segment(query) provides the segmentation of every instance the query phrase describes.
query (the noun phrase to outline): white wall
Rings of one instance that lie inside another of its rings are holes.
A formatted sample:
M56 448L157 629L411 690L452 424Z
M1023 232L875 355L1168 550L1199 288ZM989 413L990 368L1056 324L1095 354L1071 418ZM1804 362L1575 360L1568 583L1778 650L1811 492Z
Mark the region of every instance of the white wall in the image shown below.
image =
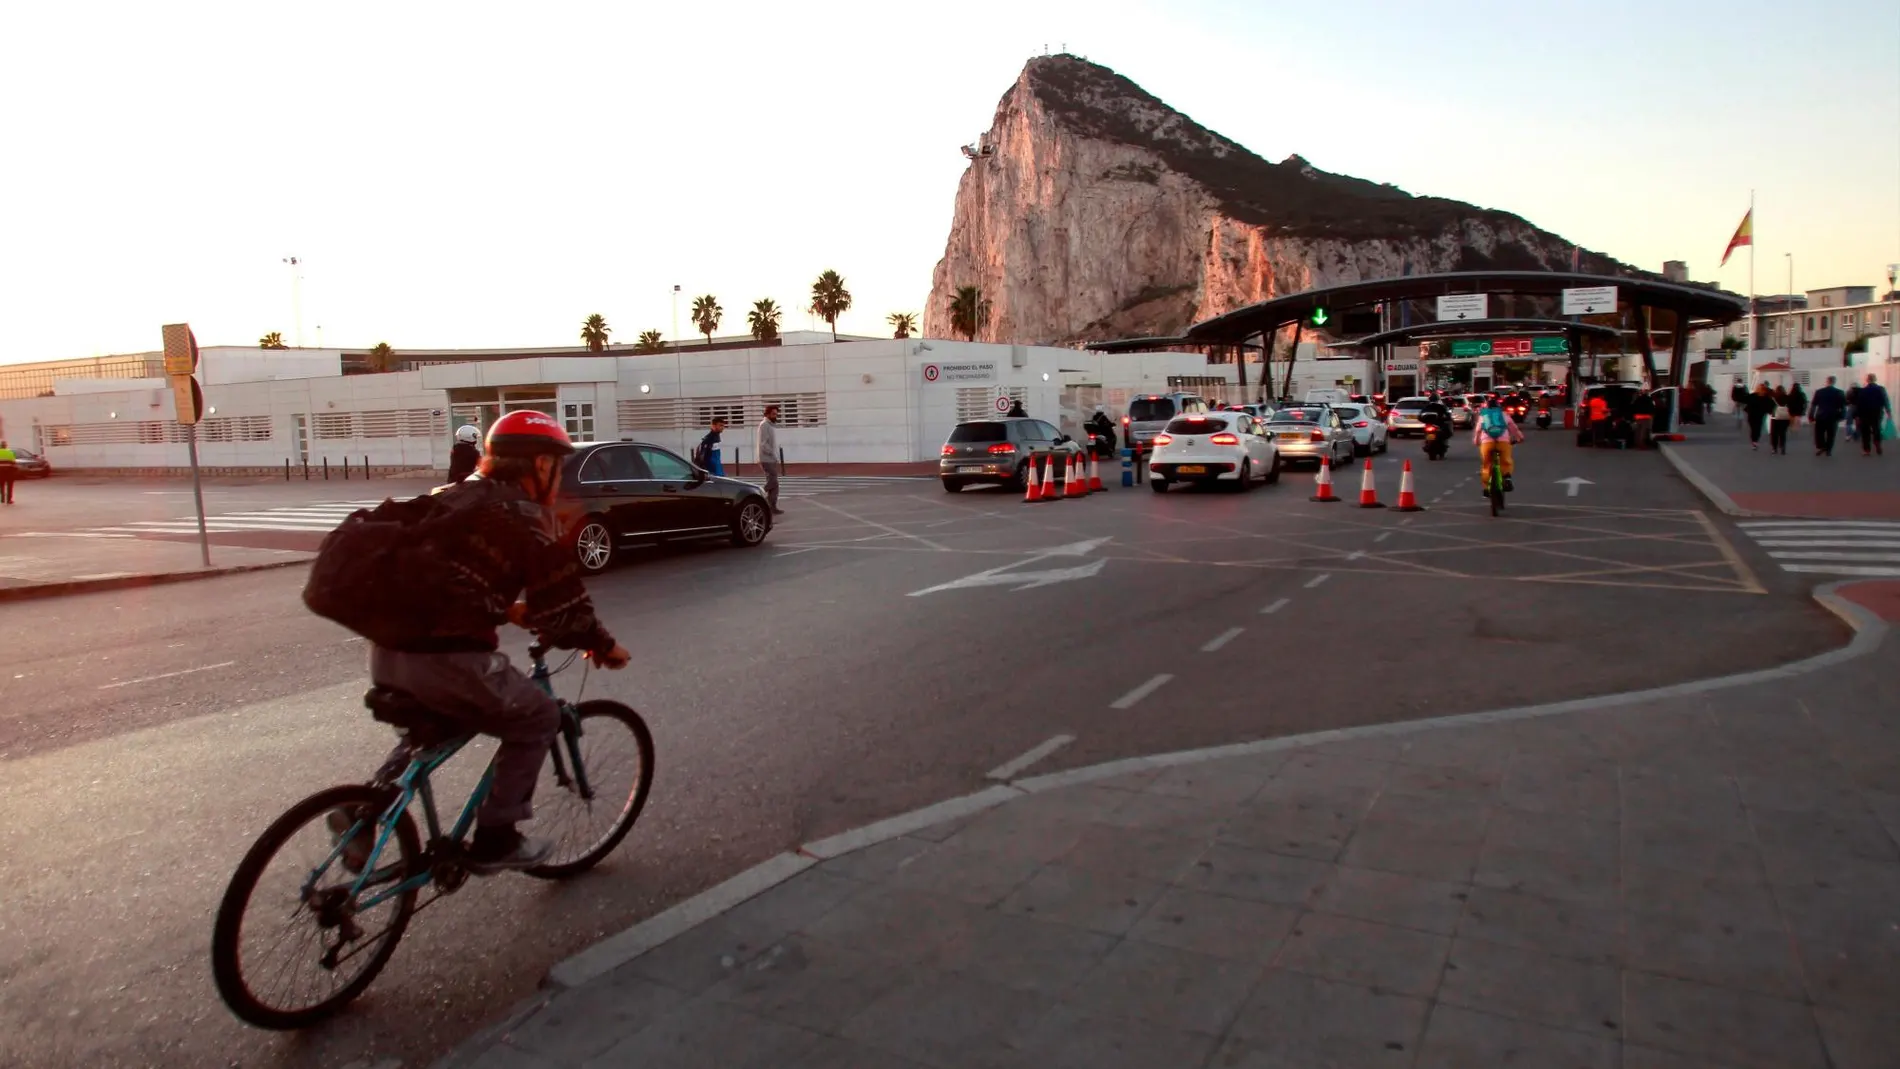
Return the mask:
M249 347L213 346L200 348L200 363L197 376L203 385L226 385L249 382L333 378L341 376L341 349L301 349L266 350Z

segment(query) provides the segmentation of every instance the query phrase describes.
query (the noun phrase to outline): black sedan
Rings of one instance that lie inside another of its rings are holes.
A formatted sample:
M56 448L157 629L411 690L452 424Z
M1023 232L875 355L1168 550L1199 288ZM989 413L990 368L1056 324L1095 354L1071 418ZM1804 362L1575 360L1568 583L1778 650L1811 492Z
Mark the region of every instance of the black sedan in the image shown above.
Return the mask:
M724 536L743 548L763 543L772 525L772 515L760 486L737 479L713 476L673 452L654 445L633 442L577 443L576 452L565 463L557 511L584 571L595 574L609 567L620 549L631 545Z

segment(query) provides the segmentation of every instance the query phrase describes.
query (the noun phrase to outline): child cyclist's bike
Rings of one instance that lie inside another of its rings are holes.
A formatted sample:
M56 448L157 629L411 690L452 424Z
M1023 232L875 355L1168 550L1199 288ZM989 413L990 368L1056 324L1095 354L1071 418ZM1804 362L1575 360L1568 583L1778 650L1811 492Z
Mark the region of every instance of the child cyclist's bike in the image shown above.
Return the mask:
M494 777L490 762L451 829L442 828L430 777L474 737L398 692L375 688L365 698L375 718L396 727L404 745L371 783L331 787L304 799L278 818L252 846L233 875L218 911L212 941L212 969L220 995L239 1019L271 1030L303 1028L336 1013L363 992L387 963L415 912L463 886L471 872L466 859L467 836ZM536 788L534 834L552 840L553 852L527 874L552 880L594 867L623 840L643 809L653 775L654 749L649 730L635 710L614 701L561 702L562 724ZM545 646L531 646L532 681L553 695ZM427 837L419 833L411 806L420 810Z
M1504 509L1505 491L1502 457L1497 452L1493 452L1489 460L1485 491L1490 503L1491 516L1495 517Z

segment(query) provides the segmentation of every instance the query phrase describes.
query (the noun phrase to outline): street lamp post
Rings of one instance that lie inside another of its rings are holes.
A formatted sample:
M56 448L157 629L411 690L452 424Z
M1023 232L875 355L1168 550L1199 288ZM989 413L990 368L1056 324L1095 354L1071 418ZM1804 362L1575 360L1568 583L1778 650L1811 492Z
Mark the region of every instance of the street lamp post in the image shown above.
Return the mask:
M1789 322L1792 332L1800 327L1801 320L1799 315L1795 313L1793 302L1794 293L1793 280L1793 268L1792 253L1788 252L1783 254L1787 258L1788 272L1788 294L1787 307L1790 314ZM1791 337L1788 347L1791 352L1796 346Z
M1900 356L1895 350L1896 304L1895 282L1900 278L1900 264L1889 264L1887 274L1889 285L1888 303L1889 307L1889 343L1885 353L1887 362L1890 367Z

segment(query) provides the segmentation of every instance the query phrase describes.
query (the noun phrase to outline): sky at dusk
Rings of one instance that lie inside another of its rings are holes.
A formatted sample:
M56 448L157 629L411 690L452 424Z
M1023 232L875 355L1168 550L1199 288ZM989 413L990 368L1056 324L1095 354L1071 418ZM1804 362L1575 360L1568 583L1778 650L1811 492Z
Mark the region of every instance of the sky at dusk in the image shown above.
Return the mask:
M680 331L693 294L715 293L727 310L721 333L744 333L744 310L760 296L786 307L785 329L806 328L811 279L836 268L857 299L839 330L884 335L889 312L922 312L965 162L957 148L978 136L1027 58L1063 48L1116 69L1186 114L1274 161L1296 153L1329 170L1514 212L1569 239L1649 270L1682 258L1695 278L1748 292L1748 255L1716 262L1756 190L1757 291L1783 292L1792 252L1795 288L1878 283L1900 254L1900 7L1818 0L1799 5L1663 0L1566 5L1514 2L969 0L950 6L879 3L221 4L172 4L12 4L0 18L0 134L7 149L0 226L1 362L155 350L161 323L189 320L202 344L249 344L273 329L294 341L289 255L301 258L304 344L441 348L573 345L587 313L605 314L618 341L673 327L672 285L681 284Z

